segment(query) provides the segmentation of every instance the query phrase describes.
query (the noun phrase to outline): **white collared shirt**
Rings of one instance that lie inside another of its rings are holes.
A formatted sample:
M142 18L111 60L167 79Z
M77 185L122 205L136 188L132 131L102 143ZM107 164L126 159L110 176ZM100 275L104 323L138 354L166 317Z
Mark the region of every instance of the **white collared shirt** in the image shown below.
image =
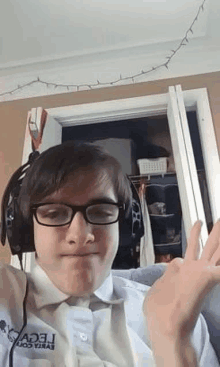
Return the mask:
M20 367L109 367L150 367L154 366L153 356L151 351L143 316L142 307L144 297L149 287L120 277L109 275L98 290L90 297L73 298L58 290L38 264L32 274L27 274L28 283L27 312L27 324L14 350L13 357L14 362L13 366ZM22 272L7 265L2 265L1 272L0 337L0 363L1 367L9 366L8 361L9 351L23 324L23 308L22 304L26 286L26 275ZM200 316L193 334L193 341L200 363L201 367L211 366L215 367L219 366L214 352L209 341L209 336L204 318Z

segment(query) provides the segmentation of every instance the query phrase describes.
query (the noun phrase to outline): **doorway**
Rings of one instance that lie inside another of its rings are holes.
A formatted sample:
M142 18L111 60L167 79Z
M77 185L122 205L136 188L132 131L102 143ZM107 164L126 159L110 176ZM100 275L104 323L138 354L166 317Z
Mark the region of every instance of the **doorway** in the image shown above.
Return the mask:
M63 127L62 132L62 142L70 140L91 142L103 147L119 160L122 166L124 173L127 174L134 185L138 194L141 182L146 186L145 197L150 219L153 242L153 248L155 256L155 262L169 262L175 257L183 257L186 247L186 240L179 193L170 134L168 120L166 115L156 116L136 118L74 126ZM196 115L195 111L187 112L187 116L189 123L192 142L205 212L207 221L209 228L213 227L209 201L203 159ZM127 243L122 244L119 249L114 262L113 267L122 269L136 268L140 266L140 240L135 242L129 242L125 235ZM138 163L138 159L153 159L166 156L167 164L167 168L166 173L162 175L158 174L140 174Z

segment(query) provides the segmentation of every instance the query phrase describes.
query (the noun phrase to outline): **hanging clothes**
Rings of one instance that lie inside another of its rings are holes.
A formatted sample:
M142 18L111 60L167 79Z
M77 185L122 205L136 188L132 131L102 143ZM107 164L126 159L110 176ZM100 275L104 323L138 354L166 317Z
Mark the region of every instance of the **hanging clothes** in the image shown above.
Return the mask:
M167 180L171 181L171 177L166 177L155 179L148 186L145 194L148 207L151 225L155 253L156 259L165 255L171 255L170 257L182 256L181 233L182 216L181 209L178 186L176 182L176 178L173 178L173 183Z
M153 241L150 218L148 210L147 203L145 197L145 188L146 188L145 184L141 184L139 190L139 194L142 213L143 217L144 231L144 236L141 238L140 243L140 267L145 267L149 265L151 265L155 263L155 257Z

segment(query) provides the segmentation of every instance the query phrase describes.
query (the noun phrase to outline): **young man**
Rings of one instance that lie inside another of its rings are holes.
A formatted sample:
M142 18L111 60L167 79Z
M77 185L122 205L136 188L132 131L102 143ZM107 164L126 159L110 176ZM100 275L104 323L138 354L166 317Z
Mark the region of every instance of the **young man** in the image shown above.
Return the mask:
M219 239L220 225L216 225L209 240L203 262L195 258L200 229L200 222L193 227L185 262L179 260L172 262L164 276L149 291L149 287L112 275L111 267L118 248L121 224L131 208L131 195L129 183L122 173L119 163L112 157L93 145L69 142L49 149L41 154L31 166L24 177L18 199L19 208L18 212L34 240L32 245L36 255L36 266L29 275L8 266L2 266L1 271L0 338L1 358L1 366L105 367L162 366L176 367L189 366L219 366L215 353L209 341L209 336L204 318L199 315L201 299L220 280L219 269L216 265L220 257L216 250ZM187 279L188 273L197 267L196 277ZM26 312L27 320L23 323L23 316Z

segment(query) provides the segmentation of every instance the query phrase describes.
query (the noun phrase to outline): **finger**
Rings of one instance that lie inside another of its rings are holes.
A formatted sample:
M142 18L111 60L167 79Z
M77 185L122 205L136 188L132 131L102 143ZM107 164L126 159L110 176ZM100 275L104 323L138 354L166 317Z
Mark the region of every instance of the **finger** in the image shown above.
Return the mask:
M219 246L220 234L220 221L218 220L213 227L213 228L209 236L205 246L202 253L201 258L202 259L210 260L213 259L213 263L214 265L214 261L218 261L218 258L219 254L217 251Z
M175 258L169 263L169 264L167 268L166 272L170 274L173 273L171 274L176 274L179 270L184 260L181 258L177 258L179 257Z
M185 259L188 260L196 260L198 257L198 252L199 238L201 230L202 223L199 219L198 221L196 221L191 230L189 238L187 242L187 247L185 255Z

